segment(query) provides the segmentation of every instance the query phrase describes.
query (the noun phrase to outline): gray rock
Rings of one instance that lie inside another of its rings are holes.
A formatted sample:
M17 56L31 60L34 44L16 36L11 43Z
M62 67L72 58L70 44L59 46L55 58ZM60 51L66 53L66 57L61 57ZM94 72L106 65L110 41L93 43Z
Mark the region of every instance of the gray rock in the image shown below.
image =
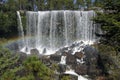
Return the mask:
M20 62L24 61L27 57L27 54L23 52L19 52L16 54L19 54L19 60Z
M36 49L31 49L30 52L32 55L39 55L39 51Z
M53 54L51 55L50 56L50 60L56 61L60 62L61 60L61 55Z
M66 71L66 65L60 64L58 65L59 69L58 72L62 73Z
M81 52L77 52L73 55L77 58L80 59L84 57L84 54Z
M87 75L87 66L86 65L82 65L78 64L80 65L76 65L75 70L76 73L80 75Z
M44 48L42 54L43 52L43 54L47 52L47 50L48 49Z
M68 54L66 58L66 64L69 65L73 65L77 63L76 59L74 55Z

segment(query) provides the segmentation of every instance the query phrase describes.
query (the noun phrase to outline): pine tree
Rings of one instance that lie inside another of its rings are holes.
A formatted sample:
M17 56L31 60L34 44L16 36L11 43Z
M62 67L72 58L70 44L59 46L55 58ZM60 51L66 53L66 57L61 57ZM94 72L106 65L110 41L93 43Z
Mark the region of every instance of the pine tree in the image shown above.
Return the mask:
M105 33L104 39L105 41L103 42L107 42L105 43L115 47L116 51L119 52L120 52L120 45L119 47L120 43L120 7L119 9L120 5L120 1L118 0L113 0L115 1L111 0L104 0L103 5L104 12L103 13L99 13L99 11L97 15L98 15L95 20L96 22L101 24L102 28Z

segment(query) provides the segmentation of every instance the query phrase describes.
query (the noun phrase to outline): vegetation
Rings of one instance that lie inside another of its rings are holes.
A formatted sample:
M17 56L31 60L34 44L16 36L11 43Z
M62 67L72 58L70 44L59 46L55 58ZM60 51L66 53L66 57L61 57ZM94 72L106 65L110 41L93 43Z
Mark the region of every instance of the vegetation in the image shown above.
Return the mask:
M120 77L119 71L120 73L120 68L119 64L120 66L119 60L120 62L120 7L119 9L120 5L120 0L103 0L100 5L101 5L101 6L103 10L103 12L101 12L97 11L97 17L94 18L95 22L101 25L101 29L103 30L103 34L99 36L103 37L101 39L101 43L97 45L97 49L100 51L100 55L102 62L103 63L99 65L103 65L104 72L105 76L106 74L107 80L118 80L120 79L119 75Z
M106 77L107 80L119 80L120 78L120 73L119 75L120 69L120 61L119 63L120 59L120 54L116 55L116 51L115 51L114 47L103 44L100 44L95 47L99 50L100 53L101 63L99 63L99 65L102 69L103 71L102 75Z
M104 43L108 45L114 46L116 51L119 52L120 52L120 8L119 10L120 5L120 1L118 0L113 0L115 1L111 0L104 0L103 5L102 3L103 7L102 7L104 11L103 13L97 12L97 16L98 15L95 19L96 23L99 23L100 24L103 31L104 31L104 35L102 40L103 42Z
M48 10L78 10L82 8L85 8L86 10L97 8L101 8L103 11L104 12L96 11L97 15L94 19L95 22L101 25L101 29L103 30L103 34L101 35L100 33L101 39L101 43L97 45L97 49L100 51L100 55L102 63L99 65L102 65L102 68L104 71L103 75L108 79L106 80L119 80L120 78L120 73L119 75L120 69L120 23L120 0L96 0L93 2L90 0L75 0L77 1L69 0L8 0L4 3L0 2L0 38L7 38L9 37L16 36L18 32L17 25L17 18L16 11L20 10L22 12L23 25L25 29L25 16L24 11L31 10L29 11ZM10 52L9 50L2 47L0 47L0 80L54 80L53 74L55 73L51 70L56 70L57 66L56 64L53 64L51 69L45 66L37 56L29 56L23 61L20 60L20 55ZM69 80L70 78L69 76L65 76L61 79L64 80Z
M0 47L0 80L39 80L37 79L42 80L54 80L53 74L55 73L47 67L40 61L38 57L34 55L32 56L28 56L25 60L21 61L21 59L20 55L13 53L12 54L9 50L2 47Z

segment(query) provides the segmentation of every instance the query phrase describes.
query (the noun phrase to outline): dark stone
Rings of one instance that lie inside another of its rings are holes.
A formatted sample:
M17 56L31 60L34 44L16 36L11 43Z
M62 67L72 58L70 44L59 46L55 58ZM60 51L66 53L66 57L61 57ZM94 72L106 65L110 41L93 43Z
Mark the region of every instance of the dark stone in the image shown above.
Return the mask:
M63 53L68 51L68 47L65 47L59 50L62 54Z
M99 57L99 52L94 48L90 46L86 46L84 49L85 54L86 56L85 60L87 68L87 74L91 76L94 76L95 78L95 76L100 74L101 72L99 68L98 61L100 60Z
M87 66L85 65L76 65L75 70L76 73L80 75L87 75Z
M81 52L77 52L73 55L77 58L80 59L84 57L84 54Z
M94 48L90 46L86 46L83 51L85 52L85 56L86 56L85 60L87 65L90 66L94 64L95 65L97 65L98 57L99 54L97 50Z
M43 52L43 54L47 52L46 48L44 48L42 54Z
M22 62L27 58L27 54L23 52L18 52L19 56L19 61Z
M62 73L66 71L66 65L60 64L58 65L59 69L58 72Z
M88 58L95 57L97 58L99 53L98 52L96 49L91 46L86 46L83 51L84 51L86 55Z
M74 55L68 54L67 53L66 62L67 65L72 65L76 64L76 59Z
M50 66L52 63L52 62L49 57L50 56L42 56L40 59L42 60L42 64L43 62L46 66Z
M28 47L27 48L26 46L25 51L28 52Z
M50 56L50 60L56 61L60 62L61 60L61 55L53 54L51 55Z
M68 54L72 54L73 52L74 51L70 50L69 49Z
M63 52L62 55L62 56L66 56L71 55L67 52Z
M32 55L39 55L39 51L36 49L31 49L30 52Z

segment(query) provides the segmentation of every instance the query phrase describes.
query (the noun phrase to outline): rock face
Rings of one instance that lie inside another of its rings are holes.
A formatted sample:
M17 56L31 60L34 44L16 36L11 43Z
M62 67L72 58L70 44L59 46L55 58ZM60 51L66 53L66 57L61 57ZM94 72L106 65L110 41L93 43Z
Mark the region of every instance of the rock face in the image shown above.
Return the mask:
M98 66L99 68L98 63L99 57L98 59L99 54L97 50L94 48L90 46L86 46L83 51L84 51L86 56L85 61L87 63L85 63L87 67L87 74L92 76L99 75L100 74L99 70Z

